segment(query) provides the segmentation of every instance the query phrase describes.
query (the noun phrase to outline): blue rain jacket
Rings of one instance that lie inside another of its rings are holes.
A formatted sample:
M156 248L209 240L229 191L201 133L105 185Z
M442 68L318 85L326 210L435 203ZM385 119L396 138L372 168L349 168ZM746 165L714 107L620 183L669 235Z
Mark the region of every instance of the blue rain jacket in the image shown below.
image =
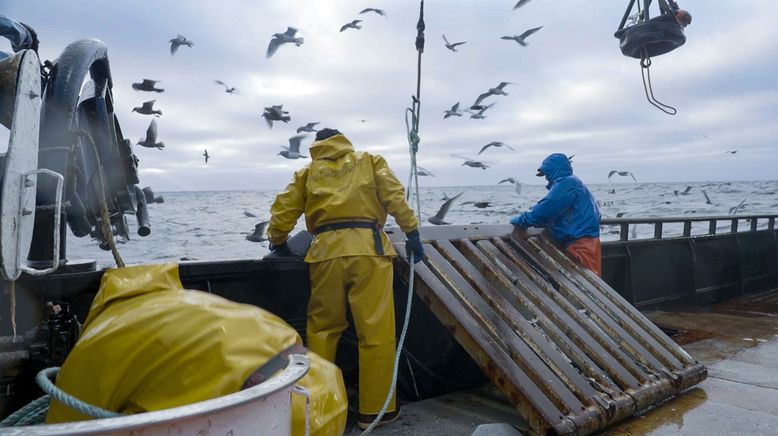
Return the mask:
M572 167L566 155L559 153L555 153L547 157L542 163L540 169L544 174L549 183L546 187L550 192L530 210L510 219L511 224L525 228L530 227L542 227L547 229L551 237L564 248L577 239L584 237L599 237L599 228L600 214L596 201L588 189L579 178L573 175Z

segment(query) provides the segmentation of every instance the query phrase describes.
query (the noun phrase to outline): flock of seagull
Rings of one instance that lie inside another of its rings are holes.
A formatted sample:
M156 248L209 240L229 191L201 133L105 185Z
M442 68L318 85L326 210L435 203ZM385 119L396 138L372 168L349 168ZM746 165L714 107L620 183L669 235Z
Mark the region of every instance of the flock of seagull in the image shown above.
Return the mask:
M460 117L467 113L470 119L485 119L487 111L496 105L496 101L487 104L486 100L493 97L510 95L504 88L515 83L503 81L496 86L478 95L472 105L462 110L459 101L443 112L443 118ZM308 158L300 152L301 142L307 135L303 134L317 131L316 126L321 122L309 122L296 129L296 135L289 138L289 146L283 146L278 155L288 159ZM286 32L273 34L266 51L266 57L270 58L284 45L302 46L305 41L294 27L287 27ZM289 112L283 109L283 105L273 105L263 108L262 116L271 130L275 122L289 123L291 119ZM146 132L146 137L136 142L140 146L162 150L166 146L158 138L158 129L156 120L152 119ZM427 220L434 225L448 224L443 220L453 204L464 193L460 193L452 197L445 198L437 213ZM541 30L543 26L531 28L518 35L502 35L499 39L516 42L522 47L528 47L527 38ZM143 79L140 83L132 83L132 88L138 91L162 93L164 89L157 87L158 80ZM155 100L149 100L131 110L136 113L158 117L162 116L162 111L154 108ZM179 34L174 38L169 40L171 57L183 46L193 48L194 42ZM265 233L268 222L263 221L255 225L255 231L245 238L255 243L267 241ZM458 155L451 155L464 160L462 166L486 170L491 165L487 162L475 158ZM500 141L492 141L482 146L478 152L479 156L489 149L503 148L514 151L510 145ZM340 32L362 29L363 19L354 19L340 26ZM452 42L443 34L444 47L454 53L458 52L457 48L467 43L467 41ZM629 171L613 170L608 173L608 181L614 176L630 177L637 183L635 176ZM386 17L385 10L374 8L366 8L359 12L360 16L371 14ZM237 88L228 85L220 80L214 80L215 84L222 86L226 94L235 94L239 92ZM521 194L521 184L512 177L499 180L498 184L509 183L514 185L517 193ZM422 176L435 176L432 172L422 167L417 167L417 175ZM484 208L492 206L490 202L473 202L475 207ZM515 10L527 4L531 0L520 0L513 6ZM206 165L210 157L206 148L202 155ZM675 191L675 195L687 195L690 187L684 192ZM727 150L726 153L734 155L739 150ZM703 192L709 204L711 203L707 193ZM246 210L246 216L256 217ZM736 212L742 206L742 201L740 206L733 208Z

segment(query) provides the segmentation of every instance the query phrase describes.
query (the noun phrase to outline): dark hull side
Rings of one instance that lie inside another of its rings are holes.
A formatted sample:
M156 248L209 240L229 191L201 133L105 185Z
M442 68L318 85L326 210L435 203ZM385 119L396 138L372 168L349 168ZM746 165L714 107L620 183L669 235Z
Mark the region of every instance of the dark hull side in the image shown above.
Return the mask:
M629 301L641 309L653 309L688 303L704 305L778 286L778 233L772 230L665 239L608 242L603 244L603 267L605 280ZM305 338L306 304L310 290L307 266L300 258L268 258L253 260L181 263L180 268L181 279L186 288L210 292L237 302L259 306L281 316ZM412 401L479 385L486 381L478 367L419 298L414 297L410 326L401 362L398 386L400 397ZM16 283L18 333L31 332L46 319L46 302L66 303L79 320L84 320L100 281L102 271L87 271L34 278L26 276ZM2 322L0 328L0 418L42 394L34 384L34 374L40 367L62 358L63 351L41 355L39 346L43 338L27 336L24 341L11 342L9 322ZM338 354L338 361L349 384L355 383L357 355L355 333L350 328L344 335ZM395 304L398 328L405 313L407 285L401 277L395 277ZM19 351L29 351L28 356L19 357Z

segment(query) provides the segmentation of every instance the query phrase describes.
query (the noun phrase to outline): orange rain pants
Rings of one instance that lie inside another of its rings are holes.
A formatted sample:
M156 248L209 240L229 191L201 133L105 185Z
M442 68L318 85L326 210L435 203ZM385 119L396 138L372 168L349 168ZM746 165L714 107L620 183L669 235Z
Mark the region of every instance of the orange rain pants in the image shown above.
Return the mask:
M572 242L565 250L567 255L578 264L589 269L599 276L602 277L602 267L601 244L599 238L587 237L583 237Z
M378 256L347 256L310 264L311 294L308 309L307 334L308 349L334 363L339 339L348 325L346 318L346 302L350 307L358 338L359 356L359 412L365 414L377 414L383 406L391 383L395 350L395 320L393 294L393 265L390 257ZM396 407L396 394L386 411L391 413Z

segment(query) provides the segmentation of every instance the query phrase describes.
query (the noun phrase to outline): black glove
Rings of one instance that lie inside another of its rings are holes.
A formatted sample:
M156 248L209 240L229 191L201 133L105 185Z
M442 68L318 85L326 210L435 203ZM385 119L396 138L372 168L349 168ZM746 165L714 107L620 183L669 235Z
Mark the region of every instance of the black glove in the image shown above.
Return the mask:
M407 258L410 262L410 256L413 252L413 258L414 264L422 260L425 256L423 247L419 232L418 230L411 231L413 232L406 233L407 240L405 245Z
M282 244L276 245L271 244L269 248L271 252L281 257L289 257L294 255L289 248L287 243L283 242Z

